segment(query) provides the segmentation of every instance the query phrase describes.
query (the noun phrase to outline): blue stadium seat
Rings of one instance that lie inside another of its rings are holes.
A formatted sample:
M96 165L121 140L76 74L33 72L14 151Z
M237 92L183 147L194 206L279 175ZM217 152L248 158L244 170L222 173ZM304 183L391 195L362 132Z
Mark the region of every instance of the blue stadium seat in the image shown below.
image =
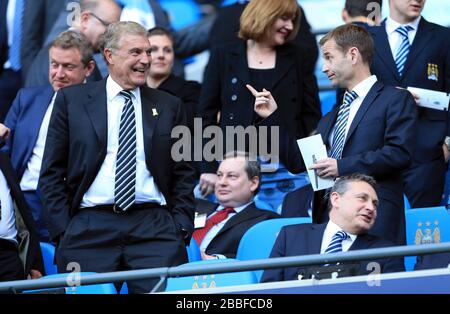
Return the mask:
M238 2L238 0L223 0L222 4L220 5L223 6L228 6Z
M197 3L193 0L160 0L160 5L168 12L171 24L174 29L178 30L195 23L200 20L201 16L200 8Z
M323 91L319 92L319 96L321 103L321 109L323 117L326 114L331 111L336 103L336 90L329 90L327 91Z
M403 195L404 199L404 205L405 211L411 209L411 206L409 201L406 195L405 194Z
M65 291L65 294L117 294L117 291L113 283L105 283L103 284L98 284L75 286L68 286L64 287ZM80 273L67 273L55 274L47 276L42 277L42 279L48 278L63 277L67 277L67 280L71 282L78 279L78 275L84 276L87 275L96 274L93 272L82 272ZM26 293L51 293L51 291L55 291L59 288L50 288L48 289L30 290L23 292Z
M190 242L189 246L186 246L186 248L188 256L188 261L190 262L201 261L202 259L200 249L197 243L193 237L192 237L190 241Z
M220 287L259 283L252 271L245 271L241 272L226 273L203 275L168 278L167 282L166 291L189 290ZM210 265L216 263L236 262L236 259L214 259L212 260L207 260L194 262L181 265L179 267L187 267L203 265Z
M56 264L55 266L53 262L54 260L55 248L52 244L43 242L40 242L40 246L42 253L46 275L50 275L55 274L57 273L57 269Z
M311 223L311 217L297 217L295 218L283 218L273 219L261 222L251 227L243 236L239 244L236 257L239 260L245 260L264 259L269 258L271 251L279 232L283 226L295 224ZM254 271L259 283L263 270Z
M444 206L439 207L421 208L407 210L405 213L406 219L406 236L408 245L437 243L446 242L450 242L450 214ZM416 260L416 256L405 257L405 267L407 271L413 270Z

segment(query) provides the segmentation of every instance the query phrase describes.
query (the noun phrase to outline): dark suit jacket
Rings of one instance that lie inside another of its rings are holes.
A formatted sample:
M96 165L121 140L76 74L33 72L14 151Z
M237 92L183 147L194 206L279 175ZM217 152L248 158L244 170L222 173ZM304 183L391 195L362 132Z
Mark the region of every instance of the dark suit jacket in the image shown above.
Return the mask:
M280 218L280 216L274 212L259 209L252 203L239 213L233 216L223 227L210 243L206 249L206 254L220 254L225 256L228 258L235 258L240 241L247 230L257 223L267 220L276 218ZM214 212L219 205L217 204L201 200L197 200L196 212L201 214L205 213L209 215Z
M7 23L6 14L7 10L8 0L5 0L0 2L0 75L3 71L3 66L7 59L8 53L8 44Z
M39 270L44 276L45 274L41 252L37 233L31 210L28 206L25 200L7 154L3 152L0 152L0 169L5 177L10 189L12 198L15 204L15 222L18 233L19 251L20 253L24 252L25 259L21 256L22 261L24 264L24 270L25 274L29 273L31 269Z
M220 127L225 131L226 126L240 126L246 127L255 124L254 103L255 99L245 85L250 82L250 70L247 62L246 43L241 40L213 49L205 73L199 107L199 113L203 119L203 125L216 125L217 112L221 111ZM321 117L320 101L318 97L318 90L316 78L313 74L307 75L305 61L302 57L302 52L299 47L291 44L286 44L277 48L276 65L273 77L273 85L270 91L278 104L282 120L293 137L298 138L305 137L315 129ZM215 172L215 169L211 168L203 172Z
M418 256L417 258L417 262L414 268L414 270L434 269L435 268L447 268L450 263L450 252L446 252L448 253L428 254L430 255Z
M157 89L162 90L180 98L182 101L186 112L188 125L191 130L193 130L193 126L194 118L196 114L201 90L201 86L198 82L194 81L187 81L172 74L164 81L163 81Z
M311 209L311 203L314 193L312 186L309 184L286 194L283 200L281 214L282 218L301 217L309 217L308 209Z
M401 171L410 165L414 146L417 116L413 98L409 92L384 85L378 81L369 91L356 114L353 120L347 135L342 154L342 158L337 161L339 175L348 175L354 173L362 173L375 177L379 187L377 192L380 200L378 211L378 216L372 233L385 236L393 242L397 242L395 235L401 233L403 238L398 243L404 243L404 224L403 183ZM282 135L280 141L281 159L290 171L296 173L305 170L300 153L293 139L287 139L287 135ZM317 131L322 137L324 144L330 148L329 138L337 118L339 108L335 108L322 118L318 124ZM323 222L326 217L325 207L315 204L313 210L313 222ZM277 111L263 122L270 125L272 119L276 121L278 115ZM283 134L283 128L279 129Z
M236 3L231 5L223 7L219 10L217 17L212 27L210 34L210 47L213 48L223 44L235 41L238 37L240 26L239 20L247 4L248 3ZM306 54L305 57L307 64L311 65L311 69L313 72L318 56L318 49L315 36L311 32L311 28L305 16L303 9L300 6L301 14L299 32L293 42L303 48Z
M405 87L417 87L450 93L450 29L428 22L422 17L405 66L403 76L399 77L388 39L384 21L381 26L370 28L375 44L375 54L371 69L373 74L377 75L378 79L386 85ZM419 107L418 112L419 121L417 127L417 136L415 140L417 145L413 159L421 163L427 162L443 157L442 144L446 135L450 135L449 126L449 117L447 112ZM439 72L437 81L428 78L428 64L437 64Z
M286 226L282 228L278 236L269 258L320 254L323 235L327 224L302 224ZM262 277L261 282L297 280L299 274L305 273L305 267L290 267L283 269L275 269L265 270ZM372 269L367 269L367 264L371 262L375 262L379 263L381 272L383 273L404 271L403 258L388 258L376 260L359 262L360 266L359 275L372 273ZM371 235L364 234L358 236L351 246L349 251L393 246L394 244Z
M41 171L40 184L44 207L49 213L50 224L49 229L51 237L55 238L64 232L72 216L78 211L81 200L95 178L106 156L107 140L107 115L106 78L102 81L67 87L59 91L54 104ZM194 171L189 162L174 162L171 156L171 147L175 140L170 137L173 126L185 124L185 114L180 100L164 92L141 86L141 96L145 153L147 167L151 172L156 184L168 203L168 208L172 214L179 228L185 229L190 235L193 231L194 203L193 191L194 187ZM152 109L156 109L157 115L152 114Z
M7 140L6 144L2 150L8 152L11 157L11 161L14 168L20 181L30 159L37 140L42 122L49 105L53 96L54 92L51 87L38 87L34 88L24 88L19 91L6 117L4 124L11 129L11 134Z

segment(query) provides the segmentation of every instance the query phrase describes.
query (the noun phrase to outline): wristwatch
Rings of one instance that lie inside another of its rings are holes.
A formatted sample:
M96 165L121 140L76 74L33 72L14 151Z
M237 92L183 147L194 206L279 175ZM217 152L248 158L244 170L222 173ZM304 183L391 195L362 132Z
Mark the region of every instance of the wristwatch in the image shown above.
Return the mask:
M450 137L448 136L447 135L444 141L444 142L447 147L448 151L450 151Z

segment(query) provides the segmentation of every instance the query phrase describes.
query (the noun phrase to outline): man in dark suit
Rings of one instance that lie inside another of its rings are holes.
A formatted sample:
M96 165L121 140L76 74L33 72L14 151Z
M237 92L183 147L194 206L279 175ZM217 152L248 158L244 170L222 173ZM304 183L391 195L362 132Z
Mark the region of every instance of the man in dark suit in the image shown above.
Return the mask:
M63 11L50 32L45 41L44 45L37 54L29 67L25 80L25 87L32 87L48 85L48 68L49 64L48 51L50 43L62 32L68 30L72 30L79 31L87 37L94 48L95 52L99 52L100 37L105 31L108 25L119 20L121 9L114 0L80 0L80 9L81 11L78 18L71 25L67 25L70 15L76 15L77 11ZM102 76L97 65L96 66L91 76L89 76L88 81L94 81L101 80Z
M13 169L8 156L6 153L0 152L0 198L1 202L0 219L0 281L22 280L27 278L28 276L34 279L38 278L45 274L43 264L39 241L31 212L22 194ZM3 139L5 129L2 126L0 135Z
M376 191L376 183L372 177L359 174L354 174L349 176L339 177L331 191L329 200L330 214L330 219L328 223L320 224L302 224L283 227L273 247L270 258L316 254L327 254L365 249L387 247L395 244L375 236L368 234L377 217L378 199ZM377 269L382 273L404 271L403 258L386 258L369 261L358 262L359 267L354 275L360 275L374 273L373 262L377 263ZM283 269L266 270L260 282L282 281L302 279L298 276L307 277L312 271L307 267L292 267ZM324 265L322 271L328 266Z
M312 214L312 201L314 193L312 186L309 184L286 194L283 200L281 212L281 216L284 218L299 217L310 217Z
M48 232L47 221L42 209L42 204L38 184L49 121L57 91L64 87L83 83L92 72L95 66L93 59L93 49L87 38L80 33L72 31L65 31L58 36L51 45L49 52L50 61L49 76L51 87L41 87L25 88L20 90L9 111L5 120L5 125L11 129L11 135L7 141L7 145L2 149L10 154L12 163L20 183L21 188L28 203L31 208L37 225L40 241L45 242L50 242L50 236Z
M374 47L369 33L362 27L348 24L339 27L329 33L320 41L325 59L323 69L334 86L346 89L345 101L321 119L317 129L329 151L330 158L319 160L312 168L317 170L318 176L326 178L335 178L357 172L373 176L378 182L380 186L378 195L380 199L378 218L372 231L376 235L386 238L397 244L405 244L405 222L401 171L410 165L414 141L416 120L416 110L412 95L407 91L385 86L377 81L377 77L369 73ZM281 159L291 172L299 172L305 169L296 143L283 134L280 139ZM323 192L316 192L314 196L313 221L319 223L327 220L327 213L323 201ZM269 124L271 120L277 120L278 109L264 121ZM280 134L287 133L280 129Z
M375 43L376 51L371 69L383 84L405 88L410 87L416 87L450 93L450 29L426 21L421 15L425 2L424 0L389 0L390 16L378 27L372 28L371 32ZM446 167L445 163L448 159L450 142L446 140L450 134L448 112L418 107L418 116L417 135L415 139L416 146L410 167L404 173L404 189L412 208L440 205L444 188ZM416 97L416 103L421 101Z
M175 162L171 155L172 144L171 131L177 125L185 125L185 114L180 100L168 94L144 86L151 61L151 50L146 30L135 22L119 22L110 25L104 36L104 55L107 62L110 75L101 81L68 87L58 91L50 121L39 183L43 197L43 204L50 217L49 231L52 238L59 241L56 257L59 271L65 271L68 263L77 262L84 271L102 272L172 266L187 262L186 244L190 239L193 229L194 207L194 168L186 161ZM158 280L146 279L127 282L129 291L133 293L149 292Z
M201 250L203 259L220 258L235 258L240 240L247 230L254 225L262 221L275 218L279 218L279 215L270 211L258 209L254 204L253 199L259 188L260 182L260 162L251 160L247 153L239 152L233 152L226 155L220 165L217 172L218 180L215 186L215 194L219 204L211 203L199 200L196 211L196 222L198 222L198 227L193 235ZM226 213L227 209L231 212Z

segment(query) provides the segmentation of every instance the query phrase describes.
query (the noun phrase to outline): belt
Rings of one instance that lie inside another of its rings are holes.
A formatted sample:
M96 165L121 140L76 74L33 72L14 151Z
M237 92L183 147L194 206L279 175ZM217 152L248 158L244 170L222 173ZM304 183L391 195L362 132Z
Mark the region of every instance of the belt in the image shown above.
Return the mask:
M148 203L141 203L132 205L130 208L125 211L123 211L115 204L110 204L93 206L93 207L82 208L82 210L90 209L94 210L111 211L118 214L122 214L131 211L142 210L156 208L166 208L166 206L161 205L158 203L150 202L146 202Z

